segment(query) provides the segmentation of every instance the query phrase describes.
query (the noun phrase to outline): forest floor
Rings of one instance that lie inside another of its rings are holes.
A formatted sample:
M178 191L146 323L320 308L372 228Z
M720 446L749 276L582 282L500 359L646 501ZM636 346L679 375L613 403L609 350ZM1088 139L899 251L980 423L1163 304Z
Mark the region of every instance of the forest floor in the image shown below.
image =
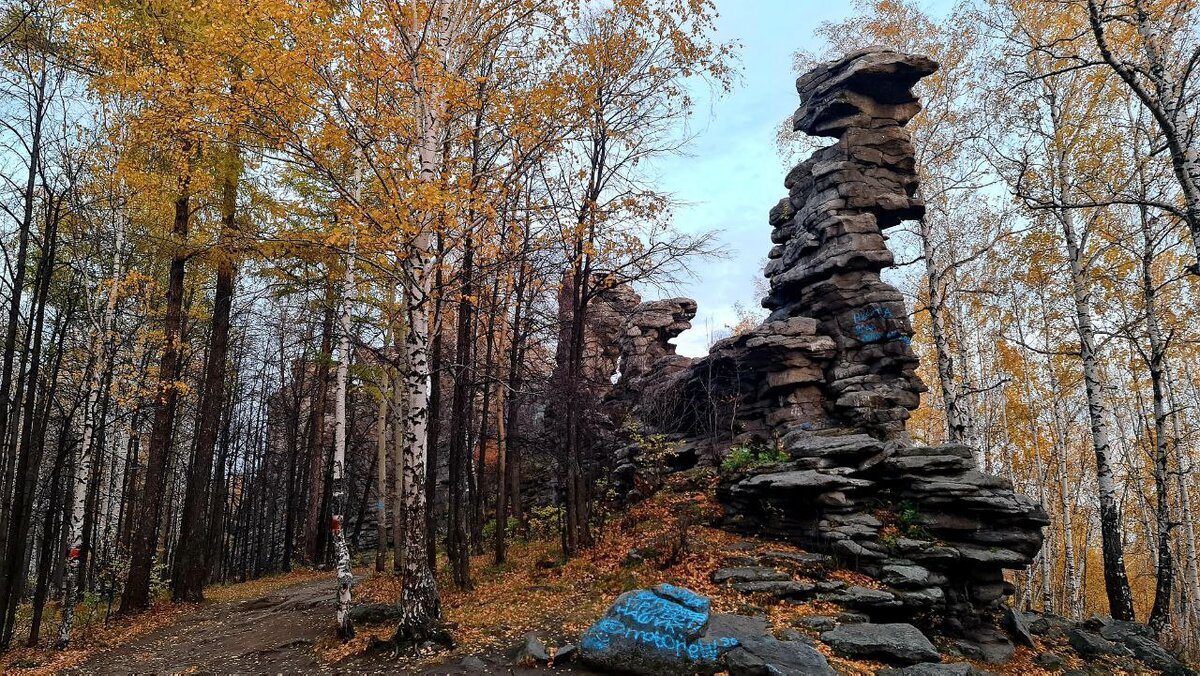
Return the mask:
M762 549L791 549L777 542L757 541L709 526L716 509L710 486L689 485L666 490L626 511L612 514L599 534L599 543L584 554L564 563L553 539L514 540L506 564L495 565L490 553L472 559L473 590L454 590L443 567L442 608L457 645L453 650L399 659L387 648L392 626L358 626L356 638L343 644L333 632L333 576L331 572L305 571L210 589L206 604L162 604L146 615L117 621L84 635L72 650L26 649L0 657L0 673L331 673L490 674L587 673L572 663L534 668L513 665L515 652L527 632L535 632L551 647L577 642L580 635L622 592L669 581L710 597L715 611L764 616L777 631L791 626L798 616L830 613L824 602L778 604L747 597L712 583L708 575L732 554ZM393 602L399 594L397 578L389 574L366 575L369 565L356 566L355 603ZM840 659L819 646L841 674L873 674L880 664ZM1032 650L1021 648L1014 661L998 672L1006 674L1046 673L1031 665ZM830 578L869 586L873 582L851 571L831 571Z

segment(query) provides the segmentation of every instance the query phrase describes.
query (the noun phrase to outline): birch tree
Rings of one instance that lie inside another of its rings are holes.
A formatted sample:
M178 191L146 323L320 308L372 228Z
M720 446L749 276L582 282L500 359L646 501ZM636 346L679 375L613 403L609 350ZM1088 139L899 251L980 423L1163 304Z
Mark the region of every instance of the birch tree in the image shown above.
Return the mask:
M1195 4L1154 0L1131 0L1124 2L1109 0L1086 0L1087 21L1101 62L1109 67L1145 107L1157 125L1180 189L1183 206L1180 210L1168 201L1159 204L1180 215L1188 225L1198 256L1200 256L1200 140L1197 120L1200 115L1200 36L1200 9ZM1200 271L1200 261L1193 270Z
M352 306L355 290L355 225L351 220L348 250L345 260L345 275L340 302L339 339L336 378L335 411L335 441L332 471L332 504L331 535L334 547L338 585L336 618L338 635L344 640L351 638L354 633L350 612L353 578L350 553L344 530L344 517L347 495L345 470L347 445L347 397L349 382L349 368L352 356Z

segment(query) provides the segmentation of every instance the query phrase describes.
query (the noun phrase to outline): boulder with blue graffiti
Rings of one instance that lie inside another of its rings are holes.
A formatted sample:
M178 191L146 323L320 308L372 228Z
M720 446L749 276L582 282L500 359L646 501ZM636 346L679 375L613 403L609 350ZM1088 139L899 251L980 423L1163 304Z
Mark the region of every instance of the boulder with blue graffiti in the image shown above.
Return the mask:
M738 645L738 639L730 636L706 636L710 620L710 599L683 588L661 583L652 589L633 590L619 596L603 617L593 624L582 636L580 646L582 660L591 667L608 672L620 672L638 674L713 674L723 670L722 658L724 654Z

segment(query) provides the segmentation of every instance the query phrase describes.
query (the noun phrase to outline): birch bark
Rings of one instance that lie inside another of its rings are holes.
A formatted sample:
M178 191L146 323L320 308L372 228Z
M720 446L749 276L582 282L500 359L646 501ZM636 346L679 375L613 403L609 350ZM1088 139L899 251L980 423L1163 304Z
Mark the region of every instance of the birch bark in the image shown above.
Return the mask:
M1108 413L1103 400L1103 386L1096 355L1090 288L1082 267L1082 254L1075 233L1073 211L1060 210L1059 215L1069 259L1072 297L1074 301L1076 321L1096 466L1105 585L1111 615L1119 620L1134 621L1134 614L1131 593L1125 569L1122 521L1116 487L1110 460L1111 438L1107 419Z
M120 256L124 248L125 227L122 220L117 230L117 238L113 256L113 273L109 287L105 308L93 342L98 348L99 356L88 385L88 392L84 412L83 431L79 454L76 459L71 491L71 509L67 540L67 554L62 613L57 644L61 647L69 643L73 626L74 610L79 594L79 555L83 545L83 532L88 484L92 471L95 431L95 417L103 377L102 370L111 349L111 336L118 298L118 285L121 278Z
M402 481L405 486L402 537L397 540L406 553L402 574L399 624L394 639L397 644L408 644L436 633L435 625L440 621L440 600L429 558L420 555L427 543L425 491L419 489L425 485L428 453L428 404L430 377L428 346L430 333L428 300L431 294L431 229L435 223L434 213L426 213L409 250L405 263L408 285L406 342L409 365L404 381L408 397L406 437L402 453ZM424 84L418 104L420 137L418 152L420 165L419 182L431 186L438 176L438 158L443 134L441 118L444 102L437 82L423 82L418 62L414 61L414 75L417 82ZM430 19L435 55L440 65L444 65L450 41L451 3L435 0L432 5Z
M333 541L337 575L337 604L336 609L337 633L341 639L348 640L354 636L353 624L349 616L353 578L349 548L345 536L344 523L347 483L345 473L345 461L347 441L347 401L349 370L351 354L352 306L355 284L354 264L355 248L355 235L353 222L351 225L350 243L345 265L346 269L341 304L335 402L335 444L332 465L332 497L331 536Z

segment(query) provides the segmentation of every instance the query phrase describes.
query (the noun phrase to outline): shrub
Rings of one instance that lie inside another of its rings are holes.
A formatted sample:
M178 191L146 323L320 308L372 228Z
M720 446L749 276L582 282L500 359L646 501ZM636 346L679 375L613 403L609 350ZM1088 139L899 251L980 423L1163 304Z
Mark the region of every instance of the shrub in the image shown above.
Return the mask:
M557 537L560 531L561 512L559 507L554 505L532 507L528 514L528 531L530 540L543 540Z
M506 523L505 532L506 539L510 541L516 539L520 528L520 522L515 517L509 516ZM493 541L495 537L497 524L495 519L490 519L484 524L483 531L483 537L485 542L489 542Z
M905 536L914 539L928 539L928 535L924 528L920 525L921 515L914 504L909 501L903 501L897 506L896 515L896 520L899 528Z
M733 473L756 467L783 462L790 459L789 454L781 448L763 446L759 447L743 446L732 447L720 466L721 472L727 474Z
M627 424L631 439L638 449L636 461L645 479L656 489L661 483L668 458L673 455L682 446L681 442L668 440L667 436L661 433L649 434L644 434L640 425L635 423L631 425Z

